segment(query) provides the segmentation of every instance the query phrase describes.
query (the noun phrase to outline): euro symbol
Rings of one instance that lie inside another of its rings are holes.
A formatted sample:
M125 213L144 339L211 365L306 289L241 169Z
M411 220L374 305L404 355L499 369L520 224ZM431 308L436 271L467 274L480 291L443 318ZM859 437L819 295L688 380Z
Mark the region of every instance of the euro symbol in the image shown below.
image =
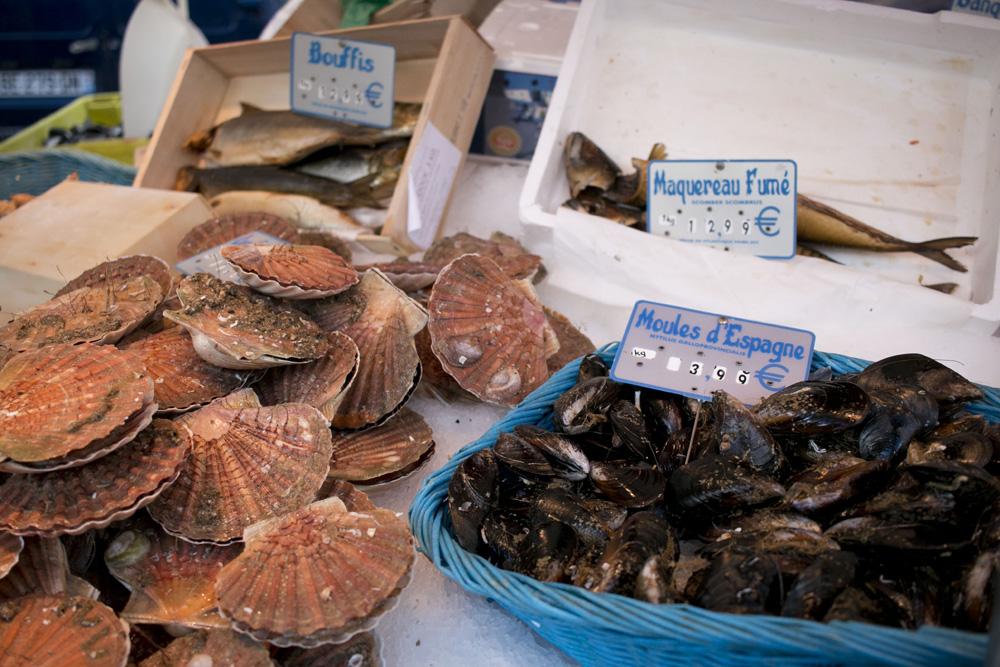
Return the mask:
M769 237L776 236L780 231L777 226L778 218L781 210L776 207L772 206L768 206L760 211L756 218L755 223L762 234ZM772 210L774 214L769 214Z
M776 363L772 363L760 369L754 373L754 377L758 380L761 386L770 391L778 391L784 388L783 384L779 385L786 377L789 369L782 365Z
M382 84L378 82L374 82L369 85L365 92L365 95L370 105L376 109L381 108L383 104L380 100L383 88Z

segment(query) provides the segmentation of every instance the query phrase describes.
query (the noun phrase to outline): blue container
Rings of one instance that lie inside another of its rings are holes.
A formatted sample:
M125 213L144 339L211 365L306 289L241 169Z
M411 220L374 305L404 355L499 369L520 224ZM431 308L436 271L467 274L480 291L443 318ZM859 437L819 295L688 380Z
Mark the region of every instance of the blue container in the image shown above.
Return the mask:
M40 195L66 178L74 172L81 181L108 183L119 185L131 185L137 172L135 167L92 153L71 149L40 149L36 150L0 153L0 199L8 199L11 195L20 193Z
M928 626L912 631L854 622L822 623L768 616L746 616L713 612L685 604L654 605L618 595L597 594L566 584L545 583L495 567L486 560L461 548L455 539L447 505L447 486L458 465L475 451L492 446L500 432L525 423L552 429L552 402L576 382L579 360L563 368L482 436L453 455L448 464L426 478L410 509L410 526L421 550L446 575L470 591L493 599L555 645L585 666L630 665L828 665L832 664L937 665L983 665L988 635ZM815 353L812 369L829 366L839 373L858 371L870 363L834 354ZM1000 390L983 386L986 398L968 408L993 422L1000 421ZM612 364L618 343L601 349L602 358Z

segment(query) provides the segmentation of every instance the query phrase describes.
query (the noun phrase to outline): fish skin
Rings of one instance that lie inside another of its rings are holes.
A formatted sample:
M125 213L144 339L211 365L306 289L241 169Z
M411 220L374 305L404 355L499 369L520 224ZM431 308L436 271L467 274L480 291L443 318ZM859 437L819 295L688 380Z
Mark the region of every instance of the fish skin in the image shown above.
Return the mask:
M795 254L798 255L820 259L839 264L841 263L825 254L815 249L800 244L796 244L796 249Z
M573 132L567 138L565 148L565 159L566 173L570 185L571 197L575 198L588 186L606 190L612 186L621 173L617 165L592 141L580 132Z
M945 249L962 247L974 243L978 237L950 237L915 243L903 240L871 227L830 207L799 194L797 204L797 237L799 241L858 248L883 252L914 252L959 272L967 272L966 267L945 253Z
M647 178L649 162L656 160L664 160L668 157L665 145L661 143L655 143L652 148L647 159L632 158L631 162L636 172L618 177L613 185L605 194L606 198L616 202L626 204L640 208L645 208L647 203Z
M179 170L175 190L198 192L210 199L225 192L236 190L265 190L279 193L309 196L326 205L339 208L370 207L377 208L382 205L369 189L372 177L365 178L348 185L341 184L322 178L299 173L274 166L250 166L220 167L203 169L187 166Z
M243 114L192 136L184 145L190 149L201 152L213 163L224 166L283 165L297 161L322 148L335 145L354 146L374 145L388 141L411 137L419 116L420 104L395 104L393 127L379 128L298 113L287 110L267 111L244 107Z
M586 189L575 198L566 201L563 205L573 210L599 216L626 226L646 230L646 210L615 202L603 197L601 191L592 187Z
M409 144L405 141L394 141L374 147L355 147L343 148L329 154L325 151L313 155L297 163L288 166L289 168L302 173L318 176L346 184L373 174L383 173L387 178L393 170L398 174L404 160Z

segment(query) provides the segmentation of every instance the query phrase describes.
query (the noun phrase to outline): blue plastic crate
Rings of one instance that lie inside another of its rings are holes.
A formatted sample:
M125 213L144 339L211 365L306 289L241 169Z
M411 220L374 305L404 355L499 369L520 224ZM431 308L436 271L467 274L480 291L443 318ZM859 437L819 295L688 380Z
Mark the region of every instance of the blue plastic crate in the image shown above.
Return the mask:
M0 199L8 199L11 195L20 193L40 195L75 172L81 181L109 183L119 185L131 185L137 172L136 168L96 154L72 149L41 149L0 154Z
M714 612L685 604L654 605L618 595L597 594L566 584L546 583L493 566L486 559L463 550L455 540L447 505L448 483L459 464L474 452L493 445L500 432L525 423L552 429L552 402L576 382L579 359L558 372L480 438L457 452L444 467L426 478L410 509L409 520L419 548L444 574L472 592L493 599L584 666L631 665L827 665L831 664L938 665L983 665L988 635L934 627L907 630L853 622L822 623L769 616L746 616ZM828 366L838 373L855 372L871 363L837 354L815 353L812 369ZM987 397L968 408L993 422L1000 421L1000 389L982 387ZM606 362L613 363L617 342L599 351Z

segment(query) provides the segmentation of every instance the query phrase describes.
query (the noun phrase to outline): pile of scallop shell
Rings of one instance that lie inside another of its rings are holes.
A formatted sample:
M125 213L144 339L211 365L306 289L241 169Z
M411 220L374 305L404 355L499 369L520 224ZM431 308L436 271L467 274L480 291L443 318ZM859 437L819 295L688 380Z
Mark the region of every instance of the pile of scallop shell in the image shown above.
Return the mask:
M294 226L267 214L242 214L208 221L180 242L181 259L218 247L216 260L229 263L244 285L203 273L173 280L168 266L156 257L135 255L105 262L70 282L54 299L16 315L0 332L0 569L0 655L25 655L26 664L51 664L79 653L90 664L185 664L196 655L252 664L379 664L372 628L408 582L415 554L407 524L396 513L377 508L351 484L375 484L397 479L419 468L433 454L433 433L422 417L404 405L423 378L443 392L513 405L548 377L559 335L571 342L562 352L579 356L594 347L564 319L542 309L530 281L540 262L507 238L485 241L462 235L437 244L423 261L354 267L348 246L331 237L304 242ZM227 241L252 231L264 231L287 244L226 245Z

